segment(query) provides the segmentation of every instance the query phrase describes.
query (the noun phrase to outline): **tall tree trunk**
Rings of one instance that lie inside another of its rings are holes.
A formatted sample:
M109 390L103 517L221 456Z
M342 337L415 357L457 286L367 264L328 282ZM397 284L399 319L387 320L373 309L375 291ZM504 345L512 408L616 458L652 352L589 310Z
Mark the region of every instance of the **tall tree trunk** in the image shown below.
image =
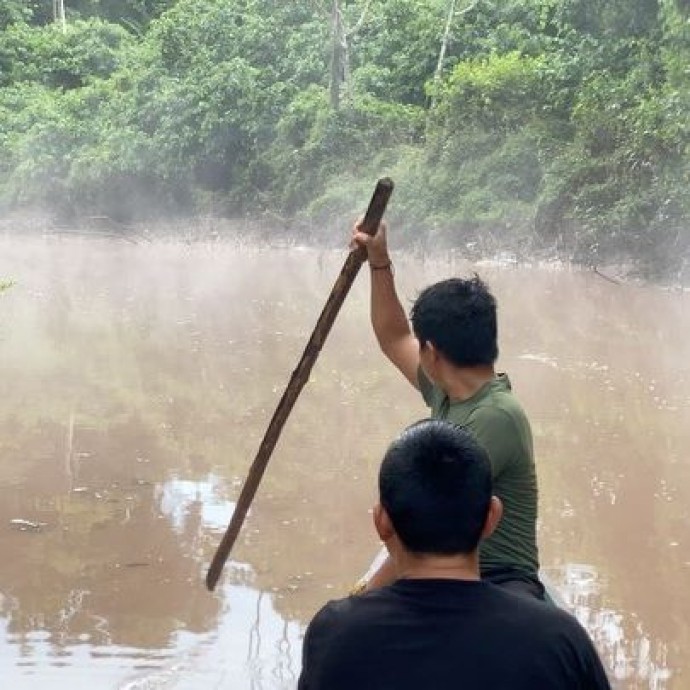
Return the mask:
M345 34L342 16L338 0L334 0L332 14L332 48L331 65L330 88L330 105L333 110L337 110L340 108L341 96L341 88L346 76L346 69L347 47Z
M456 0L451 0L442 39L436 68L434 74L434 82L440 81L442 74L444 61L450 37L452 24L455 13Z
M462 10L456 13L457 0L450 0L448 13L443 34L436 68L434 74L433 81L435 85L442 79L444 63L452 33L453 22L457 14L463 15L472 10L478 4L479 0L475 0ZM431 105L433 107L434 102L432 98Z
M438 60L434 74L434 82L440 81L443 74L443 64L446 58L446 54L450 40L453 27L453 21L456 16L461 16L471 11L479 4L479 0L475 0L463 9L456 13L455 9L457 5L457 0L450 0L450 4L448 8L448 16L446 19L446 25L443 31L443 37L441 40L441 48L438 53Z
M330 103L333 110L338 110L341 104L343 91L347 97L351 97L350 88L350 62L349 41L360 29L363 25L369 8L370 0L366 2L359 19L353 29L349 30L346 26L338 0L334 0L332 12L332 47L330 89Z
M64 0L53 0L53 12L55 24L56 23L60 22L63 33L66 31L66 20Z

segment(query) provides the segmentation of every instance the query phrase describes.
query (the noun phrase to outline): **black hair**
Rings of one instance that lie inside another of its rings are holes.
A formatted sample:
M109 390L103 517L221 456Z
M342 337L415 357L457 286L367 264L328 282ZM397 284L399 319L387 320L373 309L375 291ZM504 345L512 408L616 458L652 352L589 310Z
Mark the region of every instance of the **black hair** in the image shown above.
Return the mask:
M456 366L491 365L498 358L496 301L486 284L476 275L470 279L454 278L442 281L425 288L418 296L412 308L410 316L414 333L422 347L429 342Z
M469 554L477 548L488 512L492 493L492 479L490 463L486 452L466 430L450 422L438 420L424 420L409 427L389 447L384 457L379 474L380 503L388 514L399 539L409 551L422 554Z

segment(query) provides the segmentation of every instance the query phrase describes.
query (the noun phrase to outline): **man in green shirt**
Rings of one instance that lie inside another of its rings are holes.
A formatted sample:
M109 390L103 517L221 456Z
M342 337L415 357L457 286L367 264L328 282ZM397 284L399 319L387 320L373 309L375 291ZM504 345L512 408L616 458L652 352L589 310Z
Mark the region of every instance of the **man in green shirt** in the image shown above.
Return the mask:
M447 419L466 428L486 450L491 462L495 492L504 505L503 518L493 535L483 543L480 553L480 565L483 578L517 591L543 598L544 590L538 576L539 563L536 541L537 485L530 425L522 408L512 393L508 377L495 371L494 364L498 356L496 302L485 284L476 276L470 279L453 278L431 285L421 292L413 306L408 320L396 291L393 268L386 241L386 227L383 222L374 237L361 232L356 224L353 233L354 242L366 248L371 272L371 319L375 335L383 352L413 386L419 389L434 418ZM392 562L387 560L365 586L369 590L391 582L397 577Z

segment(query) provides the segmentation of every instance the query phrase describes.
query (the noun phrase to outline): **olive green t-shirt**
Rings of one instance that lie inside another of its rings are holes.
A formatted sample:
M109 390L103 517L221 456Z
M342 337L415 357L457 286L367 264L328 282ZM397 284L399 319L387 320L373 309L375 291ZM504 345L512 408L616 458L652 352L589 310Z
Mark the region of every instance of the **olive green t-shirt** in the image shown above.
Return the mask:
M466 428L475 437L488 453L491 462L494 482L494 492L503 502L503 516L494 534L484 541L479 549L482 574L497 569L514 568L536 576L539 567L536 542L537 488L531 429L525 413L512 392L508 376L502 373L486 384L471 398L461 401L451 401L445 393L429 379L420 368L418 375L421 392L434 418L448 420Z

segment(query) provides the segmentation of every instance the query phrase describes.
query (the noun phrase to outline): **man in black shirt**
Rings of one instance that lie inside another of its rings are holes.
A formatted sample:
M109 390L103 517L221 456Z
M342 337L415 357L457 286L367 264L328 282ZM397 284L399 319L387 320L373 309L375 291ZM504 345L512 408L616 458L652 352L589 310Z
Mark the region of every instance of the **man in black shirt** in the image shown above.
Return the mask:
M449 422L427 419L408 428L387 450L379 474L380 503L374 509L374 524L393 561L399 578L391 585L324 605L307 628L303 648L303 666L298 688L302 690L606 690L611 688L596 652L586 632L571 615L547 603L506 591L491 583L479 581L478 542L489 535L501 518L501 503L492 493L491 470L487 454L468 433Z

